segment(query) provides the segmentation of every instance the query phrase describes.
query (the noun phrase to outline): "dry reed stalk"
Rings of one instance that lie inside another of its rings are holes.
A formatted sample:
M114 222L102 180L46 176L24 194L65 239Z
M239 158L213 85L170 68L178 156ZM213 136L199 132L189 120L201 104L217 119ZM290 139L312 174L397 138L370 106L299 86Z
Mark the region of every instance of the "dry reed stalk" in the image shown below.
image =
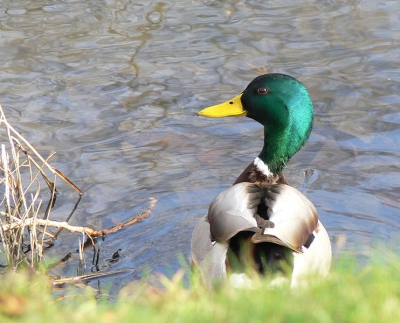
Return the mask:
M17 140L19 139L25 143L25 144L35 155L53 174L58 175L76 190L80 195L84 193L74 184L60 171L48 164L47 160L45 160L29 142L17 131L15 129L7 120L0 104L0 122L4 123L7 129L9 138L17 142L22 151L27 155L27 150L23 148L22 144ZM44 166L40 167L33 158L29 158L35 165L39 170ZM12 132L17 138L11 135Z
M3 203L5 212L0 213L3 217L0 221L1 226L0 231L1 240L6 256L8 265L15 269L23 262L27 263L31 268L43 258L43 239L39 239L40 235L46 236L46 226L42 229L37 226L36 222L28 222L38 218L41 211L42 204L41 195L41 188L39 175L43 176L48 186L50 181L45 174L43 169L54 154L53 152L46 160L10 125L5 117L4 112L0 105L0 124L5 126L8 138L8 145L1 144L1 167L3 171L4 177L0 182L4 184L4 196ZM21 144L20 140L27 144L28 147L33 149L35 156L44 163L40 166ZM55 188L55 184L52 183L51 187Z

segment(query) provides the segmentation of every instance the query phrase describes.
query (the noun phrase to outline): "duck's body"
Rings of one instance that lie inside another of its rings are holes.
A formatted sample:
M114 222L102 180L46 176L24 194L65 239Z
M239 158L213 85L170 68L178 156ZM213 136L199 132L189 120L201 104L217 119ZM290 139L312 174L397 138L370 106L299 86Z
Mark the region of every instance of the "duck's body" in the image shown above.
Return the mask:
M331 246L327 232L319 220L315 207L301 192L289 186L282 172L286 163L306 142L312 129L313 117L312 102L306 89L300 82L289 76L281 74L266 74L253 80L240 95L224 103L200 111L199 115L210 117L239 116L245 115L264 125L264 146L260 154L239 176L232 187L218 195L211 204L207 215L199 221L194 230L192 240L192 259L194 264L198 266L205 282L210 286L213 281L225 278L229 268L239 273L249 266L262 273L287 272L288 265L291 269L291 286L298 286L304 278L312 275L325 276L329 271L331 259Z

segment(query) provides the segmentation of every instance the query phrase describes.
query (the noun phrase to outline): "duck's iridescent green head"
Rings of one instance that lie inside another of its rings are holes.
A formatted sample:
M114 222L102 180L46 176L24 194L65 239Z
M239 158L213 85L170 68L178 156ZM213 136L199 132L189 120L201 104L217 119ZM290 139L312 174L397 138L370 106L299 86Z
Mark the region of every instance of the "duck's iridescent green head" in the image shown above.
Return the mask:
M210 117L241 116L247 116L261 123L264 127L264 146L262 151L258 157L267 165L270 171L274 174L280 174L288 160L304 145L308 138L312 129L313 121L313 109L312 102L308 93L303 84L294 78L283 74L267 74L255 78L240 95L224 103L210 107L200 111L198 115Z

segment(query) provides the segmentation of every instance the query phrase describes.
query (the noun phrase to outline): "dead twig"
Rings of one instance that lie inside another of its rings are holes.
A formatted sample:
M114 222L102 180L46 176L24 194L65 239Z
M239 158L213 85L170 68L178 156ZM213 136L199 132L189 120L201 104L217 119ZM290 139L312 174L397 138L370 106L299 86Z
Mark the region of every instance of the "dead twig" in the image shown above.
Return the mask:
M52 281L52 286L55 287L61 287L65 285L66 284L75 284L80 283L91 280L106 277L110 277L108 276L119 274L133 271L133 269L120 269L116 270L107 272L101 272L82 275L71 277L66 278L56 279Z
M7 217L11 217L14 222L9 224L1 224L1 230L4 232L14 229L19 228L26 226L30 227L35 225L38 226L45 226L49 227L66 229L70 232L77 233L82 233L86 234L91 237L99 237L114 233L135 223L141 221L149 216L157 201L158 200L150 196L150 204L148 208L144 212L132 219L124 223L120 223L109 229L97 230L87 227L79 226L75 226L71 225L66 222L62 222L51 220L40 219L34 218L27 218L23 220L17 218L6 214L5 212L0 212L0 214Z
M124 223L121 223L114 226L109 229L102 230L107 232L105 233L107 234L114 233L137 222L141 221L146 218L150 215L152 210L157 202L158 201L154 197L150 197L150 204L148 208L144 212L130 220Z

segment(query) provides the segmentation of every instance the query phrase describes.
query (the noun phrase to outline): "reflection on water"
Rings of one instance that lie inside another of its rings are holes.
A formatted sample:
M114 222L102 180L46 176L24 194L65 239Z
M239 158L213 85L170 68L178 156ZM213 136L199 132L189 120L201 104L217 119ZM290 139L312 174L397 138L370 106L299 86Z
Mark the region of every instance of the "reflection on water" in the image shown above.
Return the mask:
M178 268L177 254L189 256L191 232L197 219L205 213L212 198L232 183L238 174L258 153L261 147L261 126L243 117L214 120L195 117L200 108L236 96L256 75L256 67L266 67L269 72L287 73L300 79L309 89L315 105L315 127L309 142L288 164L286 174L293 185L300 188L316 205L333 241L346 234L345 250L358 253L367 250L370 243L383 237L395 243L400 224L400 175L398 161L400 156L399 73L400 8L396 2L344 1L199 1L148 2L122 1L3 1L0 17L0 54L1 67L0 100L11 122L44 154L56 149L54 166L62 171L86 193L72 223L103 228L124 220L141 211L150 195L160 200L149 219L105 239L102 247L103 269L108 270L107 258L120 249L120 259L111 269L135 268L134 274L121 279L118 284L123 285L141 274L145 267L164 272ZM57 259L77 247L76 238L64 233L50 257ZM75 274L72 260L69 265L54 270L64 276ZM69 197L65 194L66 205L59 205L54 213L66 211ZM303 178L306 169L314 169L312 176Z

